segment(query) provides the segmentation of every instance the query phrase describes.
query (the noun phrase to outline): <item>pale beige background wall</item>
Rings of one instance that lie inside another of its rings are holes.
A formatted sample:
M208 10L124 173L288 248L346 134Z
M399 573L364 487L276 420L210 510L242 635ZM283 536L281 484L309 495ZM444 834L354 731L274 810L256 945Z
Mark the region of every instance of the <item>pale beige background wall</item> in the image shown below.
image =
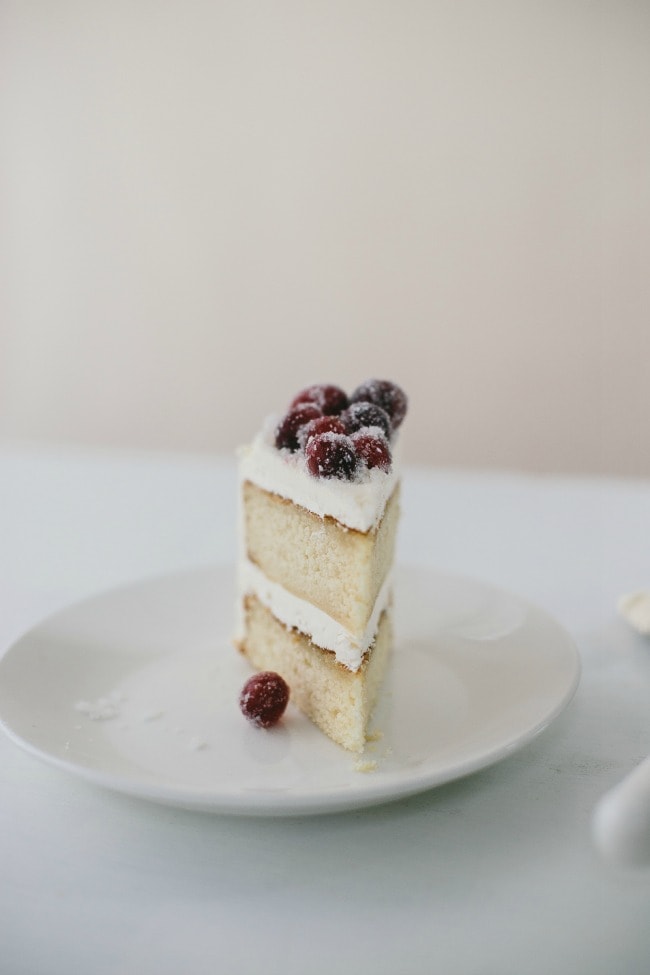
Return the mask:
M650 4L646 2L282 2L149 2L104 0L4 1L1 16L2 257L1 436L169 448L229 450L255 430L263 413L282 406L296 388L322 378L349 386L372 374L397 378L411 393L412 411L405 437L407 458L441 464L650 474L650 191Z

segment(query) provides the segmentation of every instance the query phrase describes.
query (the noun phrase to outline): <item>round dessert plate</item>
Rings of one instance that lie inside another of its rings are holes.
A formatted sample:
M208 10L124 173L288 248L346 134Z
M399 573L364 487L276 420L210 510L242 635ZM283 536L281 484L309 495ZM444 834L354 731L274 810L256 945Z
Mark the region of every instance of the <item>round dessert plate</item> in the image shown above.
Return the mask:
M233 568L220 566L157 578L98 595L48 618L17 641L0 660L0 725L17 744L44 760L100 786L156 802L203 811L269 816L331 812L371 805L417 793L476 771L508 756L544 729L567 706L579 682L579 658L571 638L547 614L514 596L474 581L446 576L428 568L404 568L396 576L395 650L363 756L351 755L321 734L291 703L280 723L268 731L254 727L240 714L237 697L251 670L230 643L234 612Z

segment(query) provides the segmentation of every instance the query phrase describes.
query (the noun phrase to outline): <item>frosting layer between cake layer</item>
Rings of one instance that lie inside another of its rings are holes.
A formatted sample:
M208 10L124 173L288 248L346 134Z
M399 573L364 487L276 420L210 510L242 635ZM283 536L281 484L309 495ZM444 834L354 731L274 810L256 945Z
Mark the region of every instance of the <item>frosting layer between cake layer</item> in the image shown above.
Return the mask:
M365 631L361 638L357 639L328 615L310 603L290 593L280 585L268 579L262 571L247 559L242 559L239 568L239 586L241 599L252 592L283 625L297 629L310 638L315 645L335 654L337 661L352 671L358 671L364 656L374 641L381 615L391 601L391 577L385 579L377 598Z
M279 451L274 445L274 432L278 418L268 417L261 431L250 445L240 448L240 476L264 489L287 499L322 517L329 516L346 526L361 532L368 532L378 524L398 479L398 465L396 457L389 473L377 468L365 472L361 480L345 481L334 478L317 478L309 475L302 452Z

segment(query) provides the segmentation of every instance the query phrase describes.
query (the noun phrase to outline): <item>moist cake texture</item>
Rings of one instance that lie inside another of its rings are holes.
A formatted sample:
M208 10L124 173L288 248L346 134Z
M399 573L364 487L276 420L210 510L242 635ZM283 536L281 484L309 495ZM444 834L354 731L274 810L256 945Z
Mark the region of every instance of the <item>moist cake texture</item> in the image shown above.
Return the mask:
M291 687L291 700L334 741L353 752L363 751L367 728L392 648L391 576L399 511L399 473L395 455L398 428L406 412L406 395L389 381L369 380L348 396L338 386L311 386L296 395L284 416L268 418L253 443L240 449L240 503L239 616L235 644L256 669L277 671Z

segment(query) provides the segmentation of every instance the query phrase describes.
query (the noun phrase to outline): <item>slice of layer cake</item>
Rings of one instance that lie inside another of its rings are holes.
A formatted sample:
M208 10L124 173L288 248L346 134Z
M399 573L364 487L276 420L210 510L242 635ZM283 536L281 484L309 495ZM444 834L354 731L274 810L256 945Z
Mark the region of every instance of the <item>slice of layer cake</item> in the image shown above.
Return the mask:
M396 432L406 412L406 396L395 384L371 379L349 396L335 386L313 386L298 394L281 420L270 418L252 444L240 450L241 508L241 549L239 583L241 617L236 643L256 669L277 671L290 685L292 701L337 743L357 753L364 747L368 722L382 682L392 644L391 575L399 510L399 478L394 456Z

